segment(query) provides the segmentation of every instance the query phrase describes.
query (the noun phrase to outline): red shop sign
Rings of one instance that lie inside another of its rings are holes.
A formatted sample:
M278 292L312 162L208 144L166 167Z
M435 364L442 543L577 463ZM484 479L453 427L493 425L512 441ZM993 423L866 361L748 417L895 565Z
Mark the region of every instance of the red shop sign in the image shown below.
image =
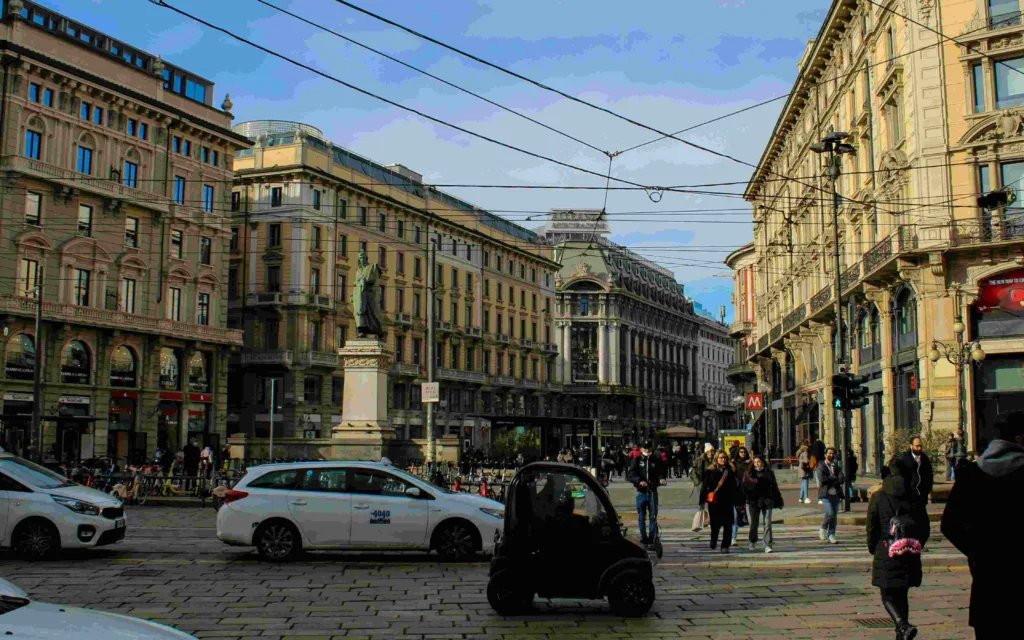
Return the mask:
M190 395L190 401L199 402L213 402L212 394L194 393Z
M983 280L979 284L979 296L976 305L978 310L982 313L987 313L997 309L1020 312L1024 311L1024 269L1018 269Z
M111 391L111 398L118 398L137 399L138 394L135 392Z
M168 392L164 391L159 393L159 398L163 400L173 400L182 401L183 397L182 393L178 392Z
M910 391L917 391L919 387L919 384L917 375L911 375L909 381Z

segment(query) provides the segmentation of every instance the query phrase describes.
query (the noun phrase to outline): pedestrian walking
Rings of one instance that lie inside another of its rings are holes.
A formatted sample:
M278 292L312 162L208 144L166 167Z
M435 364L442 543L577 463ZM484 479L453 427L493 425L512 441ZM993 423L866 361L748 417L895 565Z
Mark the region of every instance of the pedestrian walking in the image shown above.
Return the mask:
M607 486L611 480L611 476L615 466L615 460L610 447L605 447L601 460L601 475L603 483Z
M846 452L844 463L845 477L845 491L846 497L852 500L854 497L854 483L856 479L859 468L859 464L858 459L853 450L848 448Z
M742 486L749 518L749 550L754 551L758 542L759 524L763 519L764 527L764 547L765 553L772 553L774 540L772 525L772 517L773 509L780 509L784 508L784 502L775 476L763 456L756 456L752 464L747 470L743 476Z
M913 498L917 502L919 507L924 507L932 490L934 482L934 473L932 463L923 450L923 441L920 436L916 436L912 439L910 449L902 454L896 461L897 466L906 479ZM892 469L893 473L897 473L897 469Z
M739 539L739 528L744 527L748 525L745 497L742 491L737 491L734 503L734 520L732 538L735 541ZM737 481L741 483L752 461L746 447L740 445L734 463Z
M725 450L720 450L714 456L715 464L704 472L699 502L702 509L706 504L710 517L711 535L710 546L712 550L717 548L720 531L722 536L722 553L728 553L732 540L732 528L734 521L734 505L739 486L734 466Z
M643 545L651 544L657 533L657 520L658 500L657 487L666 483L663 467L659 456L652 455L652 446L650 442L645 442L640 449L640 456L632 459L628 476L630 480L636 489L636 504L638 515L638 527Z
M965 445L963 441L963 433L962 429L958 427L956 431L951 432L945 444L944 456L946 460L946 480L951 482L955 480L955 471L956 467L965 456Z
M931 525L926 517L922 520L914 516L914 502L904 477L898 473L888 473L883 469L883 488L873 494L869 503L866 529L868 550L873 555L872 570L872 585L879 588L883 606L894 622L897 640L909 640L917 636L917 628L909 622L909 589L922 585L922 571L921 552L929 537Z
M967 558L972 577L969 622L978 640L1013 637L1020 630L1016 611L1024 596L1024 585L1017 578L1024 573L1024 556L1004 543L1006 533L1024 531L1024 510L1019 507L1024 491L1024 411L1013 411L998 415L993 424L999 435L991 441L976 463L964 461L957 466L955 480L941 519L941 533Z
M812 503L809 497L809 483L814 474L814 471L811 466L809 443L805 440L797 450L797 457L801 480L801 484L799 498L799 502L808 504Z
M816 468L816 475L819 486L819 498L822 502L824 508L822 525L819 534L821 540L837 545L836 530L840 500L842 496L844 478L841 466L836 459L836 450L832 447L828 447L825 452L825 460Z

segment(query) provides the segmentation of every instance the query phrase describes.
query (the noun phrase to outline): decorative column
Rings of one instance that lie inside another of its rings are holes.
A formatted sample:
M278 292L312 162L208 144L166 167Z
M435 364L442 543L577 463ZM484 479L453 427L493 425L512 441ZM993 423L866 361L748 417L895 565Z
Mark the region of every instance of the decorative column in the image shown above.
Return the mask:
M633 335L631 329L627 325L622 327L624 333L625 363L624 371L623 373L625 386L630 386L633 384L631 372L632 372L632 343Z
M607 321L602 319L598 321L597 325L598 347L598 384L607 384L608 354L608 346L606 337Z
M572 384L572 364L571 341L571 321L565 319L562 326L562 344L563 360L563 384Z
M609 383L613 385L620 385L620 342L619 333L620 323L616 320L612 320L609 325L610 358L609 367Z

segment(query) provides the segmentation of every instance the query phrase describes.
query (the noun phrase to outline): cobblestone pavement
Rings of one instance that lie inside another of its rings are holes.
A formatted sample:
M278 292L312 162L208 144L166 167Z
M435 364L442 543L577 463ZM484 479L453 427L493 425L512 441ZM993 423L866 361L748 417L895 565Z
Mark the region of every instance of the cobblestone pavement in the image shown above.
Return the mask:
M104 549L66 555L60 560L31 565L6 552L0 555L0 573L41 600L121 612L169 624L202 638L347 638L747 638L892 638L891 626L871 628L859 622L886 618L869 578L870 558L864 549L862 528L840 527L840 545L821 544L814 525L776 525L776 553L748 552L744 536L729 555L707 549L708 533L689 533L693 508L663 507L661 518L667 555L655 569L657 600L651 614L639 620L613 617L603 602L537 602L534 614L511 618L498 617L486 603L487 561L449 565L425 554L317 553L291 564L262 564L249 550L226 547L215 539L213 509L148 507L129 509L129 536L123 543ZM942 539L934 536L926 557L925 585L912 592L912 619L921 627L921 638L973 638L966 624L969 576L963 559ZM635 519L624 507L621 514L633 530Z

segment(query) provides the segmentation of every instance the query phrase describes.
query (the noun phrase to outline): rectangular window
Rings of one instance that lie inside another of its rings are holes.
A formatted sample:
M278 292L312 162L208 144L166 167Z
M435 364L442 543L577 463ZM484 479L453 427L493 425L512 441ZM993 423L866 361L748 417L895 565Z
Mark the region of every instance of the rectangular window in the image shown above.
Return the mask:
M418 225L414 229L414 243L419 244L421 241L421 229Z
M199 293L197 301L197 325L208 326L210 317L210 295L207 293Z
M310 350L321 350L321 332L322 326L320 322L310 322L309 325L308 346Z
M36 292L35 288L38 284L39 276L39 266L38 261L26 258L21 259L21 268L19 276L19 282L20 288L19 295L26 297L36 297Z
M421 272L421 260L418 256L414 260L414 272L413 276L418 279L422 277Z
M315 268L311 269L310 282L310 286L311 292L315 295L320 295L320 270Z
M381 311L387 311L386 302L386 292L385 285L380 285L378 293L379 305Z
M282 205L283 191L282 187L271 187L271 207L279 207Z
M267 291L270 292L275 293L280 291L281 281L281 267L276 265L268 266L267 271Z
M212 241L210 237L200 237L200 264L207 265L211 264L212 245Z
M454 266L451 270L451 283L454 288L458 288L458 270Z
M344 199L338 199L338 218L342 220L347 219L347 201Z
M213 212L214 208L214 186L203 184L203 211L208 212Z
M465 322L465 326L472 327L472 308L469 304L465 308L465 312L464 316Z
M452 344L451 346L450 369L459 369L459 364L460 346L456 344Z
M500 313L496 315L496 328L495 333L498 335L503 335L503 317Z
M137 121L134 119L128 119L127 124L127 135L134 137L137 135Z
M1024 104L1024 65L1024 57L1012 58L1014 59L1001 60L994 68L996 79L996 109L1002 109L1017 106Z
M1021 24L1021 14L1019 4L1019 0L988 0L989 22L993 29L997 29Z
M124 245L130 247L138 247L139 219L134 217L125 217L125 226Z
M79 205L78 212L78 235L89 237L92 231L92 220L93 208L88 205Z
M332 377L332 404L337 407L341 407L344 400L344 378L340 377Z
M29 100L37 103L40 101L41 85L34 83L29 83Z
M320 376L305 375L304 378L303 401L307 404L321 404L320 384L321 380Z
M483 296L489 298L490 296L490 289L489 282L491 282L487 279L483 279Z
M482 372L489 375L491 372L491 351L486 349L483 353L483 365Z
M405 306L404 301L405 292L404 288L400 287L396 287L396 302L395 311L400 313L404 313Z
M264 349L269 350L276 350L279 345L280 324L278 320L266 320L264 323Z
M201 162L208 164L210 159L210 152L209 147L201 146L200 153L200 158Z
M320 210L321 208L321 191L316 189L315 188L312 192L313 209Z
M347 236L343 234L339 236L339 253L341 257L347 257Z
M236 212L240 211L240 205L241 193L237 191L232 191L231 196L231 211Z
M322 234L322 228L319 226L313 226L313 248L317 250L321 250Z
M185 203L185 193L186 181L184 177L175 175L174 178L174 189L173 194L174 200L177 204L182 205Z
M482 312L482 331L485 333L489 333L490 329L490 312L485 308Z
M537 296L534 292L534 294L531 294L532 304L531 309L532 307L532 311L536 312L537 310Z
M119 310L124 312L134 314L135 310L136 280L129 278L122 278L121 282L120 301Z
M404 275L405 271L404 260L404 253L400 252L397 252L396 257L396 273Z
M502 302L503 300L503 291L504 289L500 282L496 285L497 298L498 302Z
M74 294L74 304L78 306L89 306L90 281L91 271L80 269L75 269Z
M509 377L515 377L516 371L516 356L512 354L509 354L508 361L508 373Z
M397 225L396 229L396 233L397 237L404 239L404 220L397 220L396 225Z
M98 125L103 125L103 109L99 107L96 107L93 112L93 122Z
M173 136L172 149L174 153L182 153L182 138L178 136Z
M280 223L269 224L268 233L268 247L279 247L281 244L281 227Z
M975 113L984 112L986 108L985 103L985 93L984 72L983 65L979 64L974 64L971 68L972 72L973 86L973 108Z
M236 299L238 295L238 268L231 268L228 273L228 297L232 300Z
M337 276L337 286L336 297L340 300L344 299L345 294L347 287L347 278L345 274L339 273Z
M80 118L87 121L90 119L91 111L91 105L83 101L80 106Z
M238 250L239 246L239 227L231 227L231 237L229 243L229 249L233 252Z
M458 310L458 302L452 302L450 309L450 321L454 326L458 326L458 319L459 315Z
M386 215L380 212L378 222L378 228L379 232L383 234L387 232Z
M77 163L77 171L84 174L91 175L92 166L93 150L82 146L78 146Z
M148 137L148 127L146 123L140 123L139 126L138 138L145 141Z
M183 153L186 157L191 157L192 145L191 141L187 140L184 140Z
M519 278L525 280L526 275L525 266L525 265L521 263L519 270L520 274Z
M490 259L490 254L488 251L484 251L483 254L483 267L489 267Z
M422 344L422 340L419 338L414 338L413 341L412 364L419 366L421 360Z
M27 192L25 203L25 223L37 226L41 225L41 209L42 197L39 193Z
M138 174L138 164L126 160L124 161L123 182L125 186L132 188L137 188Z
M368 212L366 207L359 207L359 224L363 226L367 225L368 216Z
M520 290L520 307L523 309L527 308L526 307L526 291L524 290Z
M336 333L337 347L341 347L344 346L347 340L347 326L343 324L336 327Z
M171 233L170 243L171 247L171 256L178 259L182 259L183 243L183 232L180 230L172 230Z
M54 91L48 88L43 90L43 97L42 101L44 106L53 108Z
M471 273L467 273L465 280L466 284L465 284L467 292L472 292L473 286L473 277Z
M395 358L396 362L400 363L404 362L404 352L405 340L404 336L396 336L395 343Z
M30 130L26 130L25 139L25 147L24 151L25 157L38 160L40 159L41 147L41 134L38 132Z
M386 248L381 245L378 249L378 263L379 267L383 270L387 268L387 257Z

